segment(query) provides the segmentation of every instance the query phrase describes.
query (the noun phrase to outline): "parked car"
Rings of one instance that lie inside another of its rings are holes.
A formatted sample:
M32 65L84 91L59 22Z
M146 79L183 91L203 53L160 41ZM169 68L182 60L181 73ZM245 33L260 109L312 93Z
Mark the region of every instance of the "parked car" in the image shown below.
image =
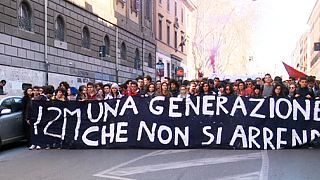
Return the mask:
M0 96L0 149L2 145L3 145L19 141L25 138L24 127L23 129L22 108L22 97L16 96Z

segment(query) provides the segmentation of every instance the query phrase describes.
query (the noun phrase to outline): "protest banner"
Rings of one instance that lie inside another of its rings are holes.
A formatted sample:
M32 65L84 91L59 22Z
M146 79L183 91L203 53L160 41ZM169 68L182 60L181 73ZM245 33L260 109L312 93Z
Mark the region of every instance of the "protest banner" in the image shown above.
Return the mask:
M167 98L159 96L154 98L128 97L116 100L78 102L74 101L65 102L53 101L49 102L37 101L32 101L32 122L33 126L32 143L42 147L83 148L154 148L165 149L198 148L223 148L246 149L275 149L290 148L309 143L320 135L320 101L304 99L272 98L262 98L210 96L198 96L185 99L173 97Z

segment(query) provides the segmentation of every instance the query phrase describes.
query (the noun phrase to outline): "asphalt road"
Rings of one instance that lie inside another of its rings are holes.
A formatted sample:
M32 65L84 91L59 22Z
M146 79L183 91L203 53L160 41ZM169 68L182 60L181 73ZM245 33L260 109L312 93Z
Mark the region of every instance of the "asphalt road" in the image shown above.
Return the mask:
M219 179L223 180L236 179L252 179L267 180L288 179L293 180L297 179L302 180L309 179L319 180L320 154L320 149L303 149L268 151L234 150L217 150L201 149L179 150L153 150L133 149L93 150L29 150L20 144L14 146L6 147L0 152L0 180L7 180L71 180L75 179L80 180L89 180L93 179L102 180L116 179L125 180L132 179L155 180L183 180L206 179Z

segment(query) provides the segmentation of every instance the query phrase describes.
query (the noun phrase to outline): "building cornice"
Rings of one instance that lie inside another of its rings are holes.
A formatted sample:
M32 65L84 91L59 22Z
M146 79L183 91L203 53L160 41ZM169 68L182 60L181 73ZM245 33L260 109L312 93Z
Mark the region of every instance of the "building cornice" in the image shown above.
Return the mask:
M193 1L191 0L181 0L185 5L191 12L197 9L197 7Z

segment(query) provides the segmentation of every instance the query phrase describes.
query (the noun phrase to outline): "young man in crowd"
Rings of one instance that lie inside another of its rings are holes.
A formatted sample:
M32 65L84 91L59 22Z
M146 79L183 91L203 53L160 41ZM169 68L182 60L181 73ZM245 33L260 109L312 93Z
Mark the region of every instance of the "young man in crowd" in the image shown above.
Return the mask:
M1 80L0 83L0 95L3 94L4 94L4 92L3 88L6 84L6 81L5 80Z
M273 86L272 84L273 80L270 74L265 74L264 79L264 84L261 86L262 88L261 87L262 91L262 97L268 97L272 95Z
M141 95L138 87L138 83L136 81L132 81L131 84L130 92L129 90L128 93L125 95L135 97L136 96L140 96Z
M301 77L299 80L299 87L296 92L295 96L296 98L303 97L304 97L308 99L314 98L315 96L314 92L310 91L310 89L308 87L308 82L306 77Z
M92 82L88 82L87 85L87 100L96 100L97 98L97 93L95 89L94 84Z
M178 81L174 80L176 79L171 79L170 82L170 91L172 95L172 97L177 97L179 94L179 85Z

